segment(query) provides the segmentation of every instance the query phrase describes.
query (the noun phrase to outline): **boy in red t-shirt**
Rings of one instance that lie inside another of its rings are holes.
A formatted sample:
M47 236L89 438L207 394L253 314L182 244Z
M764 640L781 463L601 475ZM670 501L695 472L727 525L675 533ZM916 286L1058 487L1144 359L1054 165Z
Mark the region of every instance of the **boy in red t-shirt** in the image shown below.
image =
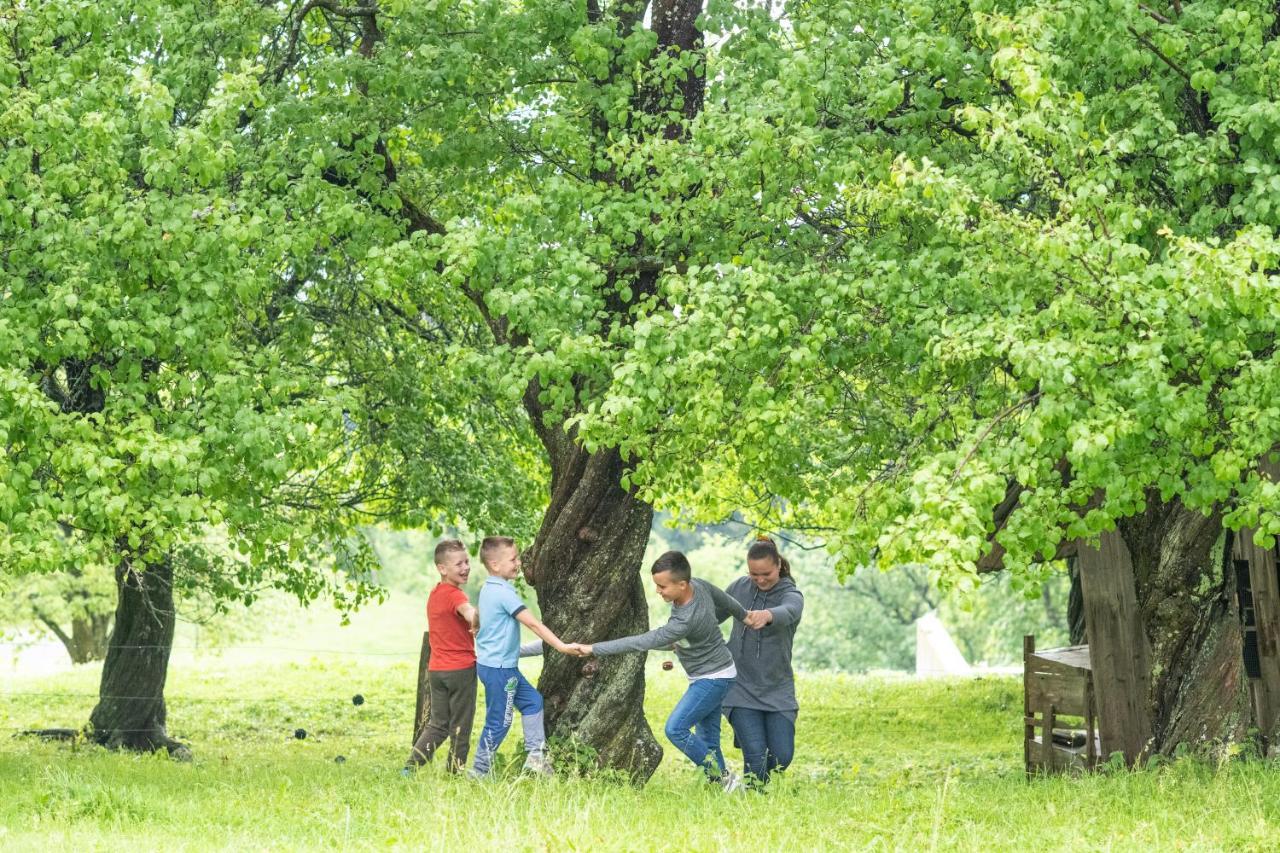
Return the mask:
M460 540L442 540L436 547L434 557L442 581L430 593L427 608L430 654L428 666L430 705L428 722L413 748L405 768L406 775L431 759L436 749L448 738L450 745L447 767L452 773L460 770L466 763L476 703L476 659L473 636L478 624L478 615L462 588L469 577L470 569L468 553Z

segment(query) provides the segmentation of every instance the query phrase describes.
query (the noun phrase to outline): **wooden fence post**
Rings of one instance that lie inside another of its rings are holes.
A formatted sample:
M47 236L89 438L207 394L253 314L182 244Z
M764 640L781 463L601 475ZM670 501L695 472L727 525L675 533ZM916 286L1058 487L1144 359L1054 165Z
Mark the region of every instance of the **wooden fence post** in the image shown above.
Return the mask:
M426 725L429 715L430 708L429 675L428 671L430 652L429 632L424 630L418 670L416 702L412 745L416 743Z

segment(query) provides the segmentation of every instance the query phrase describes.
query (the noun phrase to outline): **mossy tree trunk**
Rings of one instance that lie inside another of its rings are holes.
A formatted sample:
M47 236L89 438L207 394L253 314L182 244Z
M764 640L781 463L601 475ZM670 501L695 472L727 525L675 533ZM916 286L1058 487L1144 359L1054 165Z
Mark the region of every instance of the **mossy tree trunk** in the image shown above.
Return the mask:
M1138 608L1150 649L1149 707L1151 711L1152 753L1171 754L1182 742L1192 746L1242 738L1251 724L1247 687L1243 670L1242 637L1226 538L1219 514L1206 515L1175 503L1162 503L1153 497L1145 513L1123 521L1118 528L1132 555Z
M566 642L592 642L640 633L648 630L648 612L640 570L653 516L653 509L619 486L625 466L615 450L588 452L575 442L572 434L552 427L541 432L549 454L552 476L550 502L540 529L524 561L524 576L535 587L544 622ZM564 740L572 739L593 749L599 766L622 770L638 783L647 780L657 768L663 754L643 714L645 654L632 654L585 660L547 651L538 687L545 699L549 737Z
M1082 550L1077 562L1083 580L1084 609L1090 620L1087 628L1094 664L1095 687L1103 720L1103 749L1121 749L1131 765L1157 754L1171 754L1183 744L1196 749L1241 739L1253 723L1242 657L1242 634L1229 558L1230 538L1224 534L1220 514L1205 515L1175 502L1164 503L1153 497L1144 513L1121 521L1115 534L1104 534L1101 553Z
M101 677L99 700L90 717L94 739L103 746L142 751L153 751L164 748L177 758L190 758L187 747L169 737L166 728L166 709L164 690L175 627L175 615L172 585L173 569L168 559L142 567L127 559L121 561L116 570L118 601L114 625Z

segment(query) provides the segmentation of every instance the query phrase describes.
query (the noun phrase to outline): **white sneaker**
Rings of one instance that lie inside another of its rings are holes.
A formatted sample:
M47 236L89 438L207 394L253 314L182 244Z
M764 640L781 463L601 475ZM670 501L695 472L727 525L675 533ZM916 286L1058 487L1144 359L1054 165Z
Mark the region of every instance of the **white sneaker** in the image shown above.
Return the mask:
M544 776L551 776L555 774L552 765L543 752L532 752L528 754L522 768L522 772L528 772Z
M731 794L742 790L744 784L741 776L731 771L726 771L722 776L720 780L720 784L726 794Z

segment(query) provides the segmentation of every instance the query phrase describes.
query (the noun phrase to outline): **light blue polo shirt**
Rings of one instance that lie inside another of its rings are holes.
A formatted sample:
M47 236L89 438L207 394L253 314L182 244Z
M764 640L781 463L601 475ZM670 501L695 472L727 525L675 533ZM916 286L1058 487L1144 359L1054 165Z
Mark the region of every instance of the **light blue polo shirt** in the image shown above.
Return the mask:
M491 576L486 579L479 593L477 605L480 627L476 637L476 653L478 665L501 668L514 668L518 666L520 643L520 624L515 618L518 613L527 608L510 582L502 578Z

